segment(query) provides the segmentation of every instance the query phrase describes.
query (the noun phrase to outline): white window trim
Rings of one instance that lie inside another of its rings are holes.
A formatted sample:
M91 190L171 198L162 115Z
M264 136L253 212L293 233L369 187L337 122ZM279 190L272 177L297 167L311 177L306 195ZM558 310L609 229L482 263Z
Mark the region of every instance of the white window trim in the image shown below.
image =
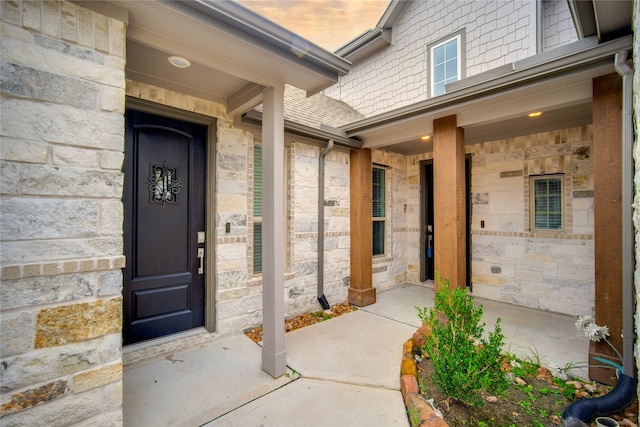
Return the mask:
M445 94L446 92L434 96L435 91L434 72L434 50L439 47L442 46L455 39L458 39L457 48L457 81L463 79L465 74L465 68L466 64L465 57L465 44L464 29L439 40L429 45L428 46L428 73L429 85L428 96L430 97L439 96Z

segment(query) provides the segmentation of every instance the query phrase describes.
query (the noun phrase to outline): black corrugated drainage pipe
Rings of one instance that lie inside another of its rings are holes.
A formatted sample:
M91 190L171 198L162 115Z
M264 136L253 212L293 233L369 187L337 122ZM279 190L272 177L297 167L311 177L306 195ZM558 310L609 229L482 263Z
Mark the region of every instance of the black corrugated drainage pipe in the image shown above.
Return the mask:
M632 200L633 194L633 170L632 149L633 133L632 110L632 77L633 71L627 63L628 51L622 51L615 55L615 69L622 78L622 201L623 208L622 217L622 230L623 240L622 244L623 288L623 372L619 372L617 384L611 392L604 396L592 399L585 399L574 402L564 410L563 415L565 426L579 426L581 421L585 423L597 416L606 415L621 411L636 399L638 381L635 377L633 370L634 363L633 350L635 335L633 327L635 298L633 294L633 285L631 273L633 266Z
M622 410L634 401L636 397L637 379L624 374L620 374L616 385L611 392L603 396L596 398L579 400L574 402L565 409L563 413L564 424L566 427L583 425L576 420L586 423L598 416L608 415Z
M328 141L327 146L320 154L319 159L318 214L318 241L317 245L318 255L318 279L317 294L318 300L324 310L330 309L330 306L324 294L323 287L324 283L324 216L325 202L324 198L325 176L325 156L333 149L334 143L333 139Z

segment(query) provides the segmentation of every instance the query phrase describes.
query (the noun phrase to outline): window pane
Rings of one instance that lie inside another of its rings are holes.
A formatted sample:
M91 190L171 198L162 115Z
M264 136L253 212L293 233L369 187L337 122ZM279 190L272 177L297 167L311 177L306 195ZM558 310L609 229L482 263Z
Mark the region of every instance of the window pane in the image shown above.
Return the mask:
M560 195L561 193L561 186L560 179L553 179L548 181L548 192L549 194Z
M434 74L433 78L435 83L440 83L444 81L445 77L445 64L439 64L441 65L436 65L434 68Z
M446 67L446 76L447 82L453 81L457 80L457 60L453 59L454 60L450 60L445 63Z
M562 228L562 223L561 214L557 213L553 213L555 214L549 214L548 228L558 230Z
M460 76L458 66L459 62L459 43L457 38L453 38L443 44L436 47L432 48L432 61L430 73L432 92L431 96L435 96L446 93L445 85L458 80Z
M534 194L533 228L539 230L562 230L562 178L558 177L550 178L535 178L532 185Z
M385 170L378 168L372 168L372 215L374 219L372 233L373 231L373 255L380 255L384 254L384 244L385 224L385 220L378 220L378 218L385 218Z
M254 242L253 249L253 261L254 259L253 268L253 274L262 273L262 224L254 222L253 231L253 238Z
M385 221L373 221L373 255L384 255L384 243L385 225Z
M433 49L433 57L434 65L441 64L445 59L445 51L444 46L440 46Z
M535 200L535 211L538 212L547 212L548 210L548 205L546 196L537 196Z
M385 170L376 168L373 168L372 179L372 216L375 218L381 218L385 217Z
M258 144L254 145L254 212L254 216L262 216L262 146Z
M447 60L458 57L457 56L457 39L453 39L452 41L448 42L445 46L446 51L445 55Z
M440 83L437 83L434 85L433 96L439 95L445 93L445 86L444 82Z

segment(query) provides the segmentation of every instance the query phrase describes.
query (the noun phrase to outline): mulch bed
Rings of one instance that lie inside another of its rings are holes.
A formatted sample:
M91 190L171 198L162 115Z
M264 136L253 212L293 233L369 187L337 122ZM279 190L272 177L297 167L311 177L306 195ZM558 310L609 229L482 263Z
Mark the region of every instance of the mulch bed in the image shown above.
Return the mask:
M285 320L284 324L285 332L287 332L325 321L326 320L357 310L357 307L352 306L345 302L344 304L331 306L330 310L308 313ZM262 326L259 326L246 331L245 332L246 335L255 342L259 342L262 341Z

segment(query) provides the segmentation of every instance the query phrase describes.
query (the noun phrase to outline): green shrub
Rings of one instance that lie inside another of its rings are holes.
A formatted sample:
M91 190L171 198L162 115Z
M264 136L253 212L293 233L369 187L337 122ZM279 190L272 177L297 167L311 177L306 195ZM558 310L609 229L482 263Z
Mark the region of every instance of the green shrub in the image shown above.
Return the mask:
M483 336L485 323L480 324L483 313L482 306L474 307L472 297L467 297L466 289L451 289L447 278L444 285L436 272L436 278L440 289L435 293L434 308L418 309L419 316L431 331L429 336L425 336L425 344L422 350L432 360L434 371L432 379L435 385L446 395L476 407L483 404L481 392L501 394L508 388L509 382L501 368L501 352L504 338L500 326L500 318L496 323L494 331L489 333L486 340Z

